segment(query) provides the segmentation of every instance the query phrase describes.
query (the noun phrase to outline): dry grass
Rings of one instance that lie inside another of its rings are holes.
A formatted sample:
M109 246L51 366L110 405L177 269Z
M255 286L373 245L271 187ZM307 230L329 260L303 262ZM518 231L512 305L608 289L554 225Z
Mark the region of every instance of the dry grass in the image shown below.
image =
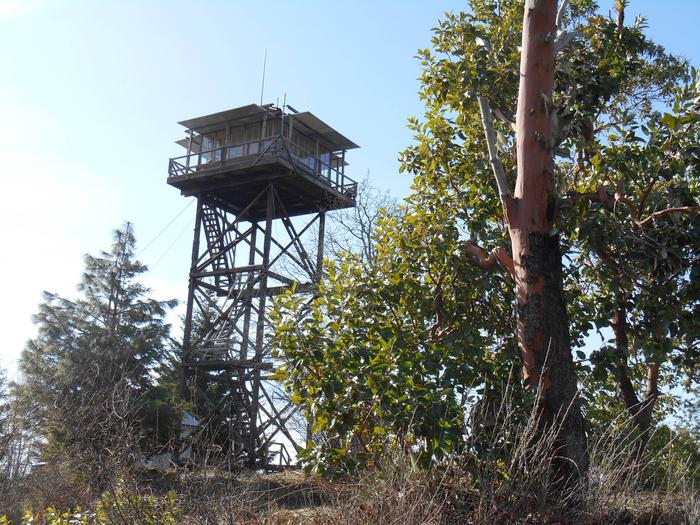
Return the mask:
M395 454L387 457L375 470L355 479L331 480L305 477L299 470L273 474L232 473L222 468L210 467L193 471L172 471L157 475L133 469L123 471L107 492L161 498L174 490L184 523L190 525L281 525L306 523L320 525L480 525L503 524L538 525L570 524L585 525L621 524L700 525L700 496L691 483L693 471L680 460L662 476L652 468L642 468L637 460L636 438L625 421L614 422L605 433L590 441L590 468L584 479L563 486L554 479L549 458L557 435L556 424L546 432L539 430L535 416L520 417L508 390L497 406L484 406L475 414L465 452L427 472L419 469L410 454ZM84 506L90 496L75 464L65 472L57 464L27 478L15 504L41 508L48 506L71 507L78 501ZM668 465L662 449L646 459L650 465ZM140 523L138 515L131 510L126 523Z
M192 473L169 472L156 479L147 480L135 478L121 485L127 494L163 496L173 489L177 494L177 504L182 512L182 523L190 525L281 525L306 523L317 525L453 525L520 524L524 525L567 524L620 524L695 525L700 523L700 500L697 493L688 487L678 486L676 491L646 490L637 483L625 486L618 481L630 482L630 477L604 467L613 465L611 461L601 464L594 463L590 473L595 477L577 485L561 498L543 488L528 494L533 485L523 477L503 478L502 464L492 466L493 473L486 477L487 464L482 464L477 474L458 461L436 467L430 472L420 471L406 455L385 460L381 470L367 474L361 479L332 481L306 477L299 471L271 474L234 474L214 469ZM132 511L129 523L139 523Z

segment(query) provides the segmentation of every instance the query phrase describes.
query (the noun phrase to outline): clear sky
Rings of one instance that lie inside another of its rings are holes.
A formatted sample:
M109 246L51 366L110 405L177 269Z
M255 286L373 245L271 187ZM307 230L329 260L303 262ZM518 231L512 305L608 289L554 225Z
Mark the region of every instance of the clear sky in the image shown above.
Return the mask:
M465 9L467 3L453 0L362 0L212 1L0 0L0 172L2 176L1 239L0 366L12 367L26 340L34 334L31 319L44 289L71 297L83 267L82 255L109 247L112 230L128 220L134 223L141 250L188 204L166 181L168 158L181 154L174 141L185 136L177 121L259 101L264 50L268 49L264 102L286 99L295 109L311 111L362 147L350 153L348 173L358 180L368 173L376 185L406 196L411 180L398 173L397 155L411 141L405 118L423 113L416 94L420 69L414 57L417 48L430 47L430 30L445 11ZM185 298L194 206L190 206L166 231L145 249L139 258L152 268L147 281L160 298ZM627 19L642 11L649 20L650 34L669 49L700 65L700 2L689 0L632 0ZM604 13L612 7L613 0L600 0Z

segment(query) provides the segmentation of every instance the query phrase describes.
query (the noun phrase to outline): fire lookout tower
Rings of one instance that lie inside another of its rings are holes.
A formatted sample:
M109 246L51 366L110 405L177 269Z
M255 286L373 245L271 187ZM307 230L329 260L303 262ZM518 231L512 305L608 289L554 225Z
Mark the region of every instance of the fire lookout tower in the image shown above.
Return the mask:
M285 443L298 448L298 438L285 425L295 410L289 402L275 397L275 388L267 376L274 367L267 335L268 299L293 287L297 293L312 293L321 275L326 211L354 206L357 184L345 175L345 151L359 147L309 112L297 112L292 108L253 104L180 122L186 129L186 138L176 142L188 151L184 156L170 159L168 184L197 199L182 360L184 393L194 404L199 421L232 462L254 468L289 463L291 457Z

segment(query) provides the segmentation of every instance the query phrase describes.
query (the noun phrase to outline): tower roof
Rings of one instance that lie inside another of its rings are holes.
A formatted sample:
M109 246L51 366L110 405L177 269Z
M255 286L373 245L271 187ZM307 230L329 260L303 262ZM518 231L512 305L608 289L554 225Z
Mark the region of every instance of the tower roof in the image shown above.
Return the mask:
M324 142L333 147L334 150L346 150L358 148L359 146L328 125L310 112L288 113L270 104L263 106L255 104L248 105L182 121L178 124L201 134L222 129L228 124L235 125L241 125L263 121L266 116L284 117L292 120L295 126L301 126L306 131L319 136Z

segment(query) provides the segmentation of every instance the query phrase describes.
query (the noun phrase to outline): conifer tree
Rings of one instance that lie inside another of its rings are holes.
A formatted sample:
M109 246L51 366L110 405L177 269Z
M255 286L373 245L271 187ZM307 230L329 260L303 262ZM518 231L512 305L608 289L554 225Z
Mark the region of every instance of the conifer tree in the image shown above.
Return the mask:
M79 298L72 300L46 291L34 320L38 328L38 335L28 342L20 360L21 382L16 388L37 435L46 438L45 452L48 457L64 454L90 454L102 464L106 454L113 455L143 442L149 432L158 430L139 427L139 421L159 421L144 411L157 408L157 404L147 403L157 384L159 367L167 362L169 347L168 337L170 327L164 320L167 311L175 305L175 301L159 301L149 297L149 290L137 281L148 269L135 259L135 239L132 225L128 223L122 229L115 231L113 247L97 256L86 255L84 272L78 286Z

